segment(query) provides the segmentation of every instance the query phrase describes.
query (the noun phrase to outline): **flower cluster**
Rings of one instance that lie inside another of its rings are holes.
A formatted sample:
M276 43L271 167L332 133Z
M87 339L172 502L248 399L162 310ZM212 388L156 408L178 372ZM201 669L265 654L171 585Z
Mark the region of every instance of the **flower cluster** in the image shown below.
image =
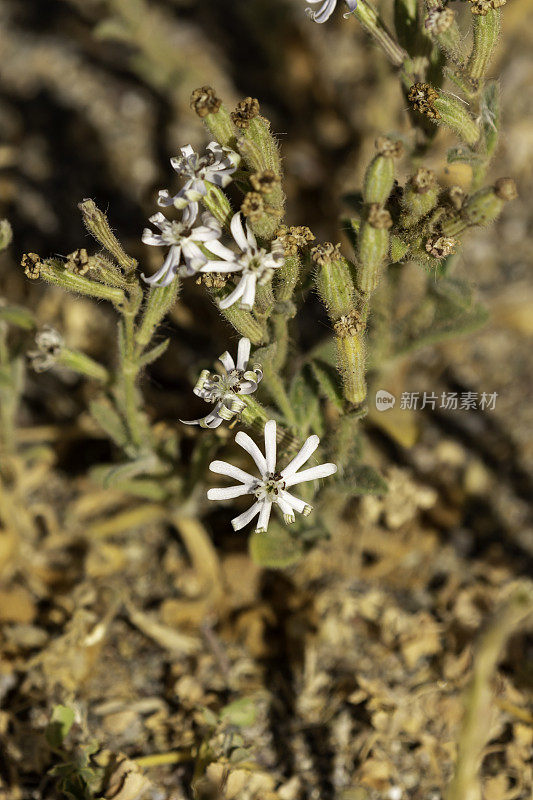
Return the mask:
M159 228L160 233L154 233L149 227L144 230L142 237L143 243L155 246L166 246L170 248L162 266L152 277L142 276L147 283L158 286L167 286L179 275L183 277L204 273L234 274L239 276L234 289L219 304L221 309L227 309L239 300L241 309L251 311L254 305L257 286L265 284L271 280L276 269L283 265L285 258L283 243L275 239L270 250L259 246L256 238L248 224L244 227L239 212L233 216L230 228L234 242L238 248L236 252L221 243L222 227L209 212L202 213L198 225L199 201L207 192L207 183L223 188L228 184L240 161L240 156L227 148L213 141L208 147L209 155L201 157L189 146L182 148L182 158L171 159L172 166L186 181L184 187L172 197L168 190L160 190L158 202L161 207L173 206L182 211L181 221L170 221L160 211L150 218L150 222Z
M141 241L149 245L168 248L164 263L156 273L150 277L142 276L146 283L159 287L169 286L176 278L212 273L226 275L235 285L218 302L223 311L238 302L241 310L253 312L257 288L271 281L276 271L285 264L286 250L283 238L275 238L268 248L259 243L248 221L244 225L240 211L233 215L228 228L234 242L231 248L222 242L222 225L208 210L200 215L200 201L210 207L207 195L228 185L240 162L240 155L213 141L207 146L207 155L199 156L190 145L181 149L181 157L171 159L172 166L186 183L174 196L166 189L159 191L158 206L176 208L180 214L180 219L171 220L159 211L148 220L159 230L144 228ZM245 494L251 494L257 499L250 509L233 520L234 530L242 528L258 514L257 530L266 532L273 504L278 505L286 523L295 521L295 512L308 515L312 507L286 490L291 486L306 480L314 480L333 474L337 469L334 464L326 464L297 472L317 448L319 443L318 436L311 436L294 459L280 472L276 472L276 422L270 419L265 426L265 457L249 436L242 431L237 434L236 441L252 455L261 475L257 478L225 462L214 461L210 466L211 470L238 479L242 485L225 489L210 489L207 498L214 500L233 498ZM239 340L236 362L227 351L220 356L221 369L216 373L206 370L202 371L194 388L195 394L214 406L209 415L193 420L181 420L185 424L216 430L223 422L239 418L247 406L245 397L255 392L264 374L259 364L249 368L251 341L244 337ZM253 174L251 184L266 193L273 192L279 182L274 171ZM329 1L325 4L332 11L334 6ZM313 236L309 233L303 238L306 242Z

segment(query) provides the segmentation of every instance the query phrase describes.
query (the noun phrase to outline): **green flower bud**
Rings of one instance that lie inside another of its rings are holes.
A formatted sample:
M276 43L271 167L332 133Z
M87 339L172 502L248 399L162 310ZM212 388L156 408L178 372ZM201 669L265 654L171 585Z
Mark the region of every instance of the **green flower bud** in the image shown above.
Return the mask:
M27 276L33 279L41 278L49 283L70 291L100 299L106 299L117 305L122 305L125 300L125 295L121 289L105 285L89 279L84 276L73 273L66 269L63 262L57 259L41 260L37 254L30 253L24 255L21 262Z
M299 279L301 266L298 254L286 256L283 266L276 272L276 298L278 302L283 302L290 301L297 283Z
M221 145L230 147L234 150L236 141L236 130L229 113L227 109L216 95L213 89L207 85L193 91L190 104L192 109L198 114L212 135Z
M441 124L445 125L455 132L464 141L470 146L474 146L478 141L480 137L480 130L478 126L468 113L464 105L459 99L447 94L441 93L433 102L433 107L440 117Z
M492 8L484 15L474 15L473 34L474 38L473 43L473 49L466 68L468 74L472 79L477 80L481 79L485 74L497 43L500 31L500 19L501 13L499 9Z
M359 263L357 276L358 288L365 293L370 293L375 289L379 281L381 269L389 248L389 232L392 222L389 212L383 209L377 204L372 204L368 210L367 219L361 225L358 238L358 249Z
M338 367L342 379L344 396L349 403L356 405L363 403L367 395L367 390L365 378L365 361L366 361L364 340L361 334L354 333L346 336L340 336L336 338L336 343Z
M219 310L232 326L239 332L241 336L248 338L253 344L258 345L263 343L266 339L266 331L264 323L262 324L248 311L240 309L240 304L236 303L225 310L219 309ZM223 289L210 289L209 293L218 306L218 301L224 298L231 291L228 287Z
M131 272L137 267L137 261L126 254L122 246L113 233L109 224L106 216L96 205L92 199L84 199L78 206L82 214L84 222L88 230L101 245L111 254L126 273Z
M418 221L424 217L436 206L439 193L439 189L435 175L432 171L425 168L420 168L410 180L405 188L402 199L402 204L404 211L400 218L400 224L405 228L413 227Z
M335 321L344 315L348 315L353 310L355 303L355 289L349 264L340 253L339 246L329 243L312 248L311 254L314 261L318 266L315 276L315 283L318 292L331 320Z
M363 198L366 203L384 203L388 198L392 190L394 183L394 166L393 159L401 156L403 148L400 142L395 143L385 137L381 137L375 142L379 152L370 163L365 174L363 193Z
M442 223L442 231L447 236L455 236L467 227L478 225L487 225L493 222L500 214L505 204L517 197L516 186L513 180L509 178L502 178L497 181L493 187L485 187L466 200L458 214Z
M202 198L202 202L209 212L214 216L217 221L229 231L232 217L234 213L227 197L221 189L213 184L209 184L206 194Z

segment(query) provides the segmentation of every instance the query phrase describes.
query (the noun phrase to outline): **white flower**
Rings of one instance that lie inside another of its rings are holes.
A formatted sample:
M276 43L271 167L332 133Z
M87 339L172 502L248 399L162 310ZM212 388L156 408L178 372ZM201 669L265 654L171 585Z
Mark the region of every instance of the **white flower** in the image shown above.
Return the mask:
M317 23L324 23L332 16L337 4L337 0L306 0L307 3L313 4L322 3L322 4L316 12L309 8L305 12ZM345 0L347 7L348 5L349 11L344 16L346 17L357 8L357 0Z
M265 457L259 448L247 434L241 431L235 436L235 441L251 455L260 473L258 478L232 465L222 461L215 461L210 464L210 470L219 474L226 475L239 481L241 485L210 489L207 494L209 500L225 500L249 494L256 498L255 503L246 511L232 520L234 530L239 530L251 521L255 516L259 515L256 531L266 533L273 503L278 505L286 523L292 523L295 519L295 511L306 516L312 511L312 507L287 491L288 488L301 482L315 480L329 476L338 471L334 463L326 463L297 472L304 465L319 446L319 436L313 435L308 438L299 452L281 472L276 471L276 422L271 420L266 423L264 431L265 445Z
M157 246L171 246L162 266L156 273L148 278L143 274L142 278L148 283L162 287L167 286L173 281L180 270L181 274L189 275L194 274L200 267L209 261L198 245L217 239L221 236L221 227L215 219L207 211L201 216L202 225L193 227L196 221L197 213L192 206L188 206L183 212L181 221L171 221L165 218L163 214L159 212L150 217L149 221L159 228L160 233L154 233L150 228L145 228L142 235L142 241L146 244Z
M275 270L282 266L285 258L283 244L278 240L274 240L270 252L258 246L256 238L246 222L246 233L241 220L239 211L233 217L231 223L231 232L240 252L236 253L223 245L218 241L207 242L205 246L210 252L219 257L222 261L211 261L200 267L199 272L240 272L241 276L236 288L225 298L219 303L220 309L226 309L239 300L241 309L252 311L255 299L256 286L264 284L271 280Z
M207 192L207 183L211 183L223 188L229 184L231 177L240 162L240 156L229 148L221 146L218 142L214 141L207 146L207 155L199 156L189 144L181 149L182 156L173 158L169 161L179 176L186 178L186 183L176 195L172 196L167 189L159 191L158 204L164 207L173 205L180 210L192 203L193 210L198 210L198 202Z
M64 346L64 341L62 336L56 329L49 325L45 325L35 336L36 350L28 351L27 355L31 362L31 365L36 372L43 372L54 366Z
M202 371L193 391L198 396L207 402L216 404L212 412L205 417L190 421L180 420L186 424L192 425L197 424L204 428L216 428L225 420L230 420L245 407L245 403L237 395L247 395L255 392L263 374L260 366L255 366L253 370L247 370L251 345L249 338L241 338L238 346L236 366L232 357L227 351L221 355L219 359L224 371L222 375L213 374L207 370Z

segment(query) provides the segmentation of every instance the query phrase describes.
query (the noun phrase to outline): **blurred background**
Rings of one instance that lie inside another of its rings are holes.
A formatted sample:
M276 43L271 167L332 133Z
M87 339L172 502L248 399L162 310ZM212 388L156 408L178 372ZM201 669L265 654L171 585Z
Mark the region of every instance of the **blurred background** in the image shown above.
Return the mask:
M533 493L532 394L533 285L531 281L533 153L533 31L524 23L533 11L533 0L510 0L503 10L503 36L489 73L501 77L503 116L501 145L489 178L513 176L520 194L491 229L469 231L453 274L468 279L491 315L487 326L471 335L426 348L381 373L376 390L498 393L494 411L369 413L367 457L388 478L389 496L355 502L336 541L322 544L293 572L262 571L249 562L245 538L214 530L228 605L221 615L201 603L204 576L176 533L151 522L89 537L100 515L127 507L124 498L96 493L85 475L92 465L113 458L107 444L85 419L91 388L67 372L27 373L19 418L23 443L46 442L47 468L29 482L28 497L40 520L41 539L6 544L9 524L0 529L0 620L3 624L0 690L8 709L0 717L0 733L6 748L0 764L0 797L10 800L61 796L46 773L52 757L39 740L54 702L76 703L82 744L87 730L103 747L135 757L190 746L197 733L196 709L251 694L260 698L251 738L260 744L258 797L396 800L403 797L438 800L449 777L460 704L476 632L510 580L530 573L533 539L529 502ZM201 122L188 107L192 89L209 83L229 107L248 95L258 98L282 145L289 224L309 226L319 240L341 241L342 195L357 190L379 133L410 139L409 120L400 87L383 55L373 47L354 19L344 20L339 10L326 26L311 23L298 0L0 0L0 215L13 225L13 243L0 260L0 297L32 308L41 323L57 326L69 344L106 363L115 329L110 308L27 280L19 262L25 252L64 256L79 247L92 247L76 204L88 196L104 209L129 254L155 269L160 255L141 245L140 236L160 187L178 188L169 161L186 143L200 149L207 139ZM186 286L165 327L172 344L145 379L149 412L164 425L202 413L191 393L198 371L227 346L228 330L195 284ZM502 704L484 769L487 800L529 797L531 720L508 710L526 707L532 675L525 670L532 643L525 636L515 642L498 678ZM158 800L191 797L192 767L187 763L158 769L147 795ZM444 185L469 181L459 166L446 164L447 136L440 133L425 165L435 170ZM185 657L154 634L153 621L171 628L183 626L198 644ZM405 308L415 309L422 287L419 268L406 266ZM82 637L99 623L106 625L106 647L80 655ZM248 777L240 795L255 797ZM309 342L319 336L310 317ZM378 3L387 19L391 11L388 1Z

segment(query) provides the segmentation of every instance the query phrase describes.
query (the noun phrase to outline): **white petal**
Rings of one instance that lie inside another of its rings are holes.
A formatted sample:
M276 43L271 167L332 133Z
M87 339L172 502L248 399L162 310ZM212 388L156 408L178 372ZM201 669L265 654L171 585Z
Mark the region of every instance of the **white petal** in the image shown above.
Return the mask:
M168 188L164 190L159 190L157 200L157 204L162 207L167 207L173 205L174 201L174 197L170 195Z
M264 500L261 507L258 521L256 527L256 531L262 533L266 533L267 531L269 521L272 507L272 501Z
M267 465L264 457L256 443L252 440L250 436L243 431L239 431L235 438L235 442L249 453L249 454L253 459L258 468L261 475L263 478L267 473Z
M236 302L242 295L245 289L245 278L242 278L239 282L236 288L225 298L219 302L219 306L222 310L228 308Z
M250 249L257 249L257 241L255 236L247 222L246 223L246 231L247 241Z
M285 482L287 487L306 481L316 480L327 477L333 474L337 471L337 466L332 463L328 463L320 465L304 470L303 472L297 473L287 478Z
M225 246L218 240L206 242L206 248L215 255L224 260L229 261L233 261L237 258L234 252Z
M247 485L253 484L257 479L248 473L226 462L220 461L212 461L208 468L213 472L231 477Z
M148 218L150 223L154 224L162 230L169 225L169 222L162 212L158 212Z
M316 22L321 24L327 21L333 13L335 9L337 0L325 0L324 4L318 11L314 12L307 8L308 15ZM319 2L319 0L307 0L307 2L314 3Z
M242 371L246 370L247 364L249 359L251 347L251 343L249 339L245 337L240 339L238 346L237 359L237 369Z
M231 273L235 271L234 267L232 264L225 261L214 260L210 260L203 265L199 271L206 273L210 272L227 273Z
M185 209L183 213L182 220L183 224L188 227L192 227L198 215L199 209L198 203L193 202L188 205Z
M176 276L176 271L181 258L181 247L177 245L173 245L170 249L162 266L154 275L147 277L143 274L141 276L145 282L151 285L157 284L157 285L162 287L170 285Z
M191 156L195 155L195 152L192 146L190 144L180 148L181 153L184 158L188 158Z
M262 506L264 501L258 500L246 511L232 520L232 525L235 531L242 529L246 525L260 512Z
M247 274L243 280L245 281L245 285L240 305L241 309L252 311L255 299L256 287L257 278L255 274Z
M311 508L308 503L305 502L299 498L286 491L282 491L280 495L280 499L284 501L289 507L293 509L299 513L304 513L306 508Z
M286 478L292 475L304 464L305 464L318 447L320 440L318 436L314 435L308 438L298 453L286 467L282 470L281 475Z
M281 496L276 497L276 502L283 514L285 523L288 524L294 522L295 518L294 512L292 506Z
M144 228L141 239L144 244L155 246L163 246L165 243L162 238L161 234L155 234L150 228Z
M235 363L232 357L228 351L225 351L219 358L224 367L227 373L235 369Z
M230 227L232 236L239 247L243 252L248 251L248 243L243 227L240 212L238 212L233 216Z
M265 443L265 454L267 467L267 471L271 473L275 472L276 462L276 424L275 420L269 420L265 425L264 433Z
M221 231L220 228L217 230L211 227L203 226L197 226L191 233L191 239L198 242L207 242L211 240L216 239L216 237L221 235Z
M241 485L224 488L213 488L208 490L207 494L208 500L223 500L232 499L250 493L250 487L246 485Z

